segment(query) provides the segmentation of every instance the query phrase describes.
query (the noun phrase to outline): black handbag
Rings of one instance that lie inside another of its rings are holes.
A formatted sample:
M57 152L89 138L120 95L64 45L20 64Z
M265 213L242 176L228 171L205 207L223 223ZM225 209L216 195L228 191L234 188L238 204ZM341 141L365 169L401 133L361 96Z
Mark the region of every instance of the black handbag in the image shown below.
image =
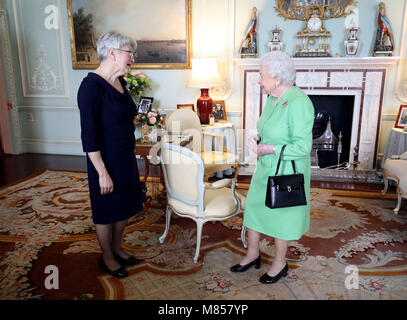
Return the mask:
M305 195L304 184L304 178L303 174L297 174L296 171L294 160L291 160L294 172L294 174L290 175L282 175L278 176L278 172L284 151L286 145L284 145L281 151L278 162L276 171L274 176L269 176L267 185L265 205L271 209L288 207L305 205L307 204Z
M150 197L147 196L147 188L145 183L140 181L141 189L142 202L144 202L148 201Z

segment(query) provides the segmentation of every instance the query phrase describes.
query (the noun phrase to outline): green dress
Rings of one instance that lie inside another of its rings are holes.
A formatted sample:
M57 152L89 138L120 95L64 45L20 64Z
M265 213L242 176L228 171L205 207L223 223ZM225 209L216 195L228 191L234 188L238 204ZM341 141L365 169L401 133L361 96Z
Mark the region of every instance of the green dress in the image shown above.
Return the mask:
M314 120L314 107L308 96L300 89L295 86L281 96L276 106L272 106L276 98L270 96L260 118L257 123L257 129L261 139L261 144L275 145L275 154L268 154L259 157L246 199L244 215L244 225L251 229L278 239L289 240L298 240L309 229L310 213L309 199L310 181L310 154L312 146L312 131ZM303 173L305 181L305 191L308 205L284 208L272 209L265 206L265 200L268 177L274 175L281 150L284 144L286 146L278 175L293 174L291 160L295 160L297 173Z

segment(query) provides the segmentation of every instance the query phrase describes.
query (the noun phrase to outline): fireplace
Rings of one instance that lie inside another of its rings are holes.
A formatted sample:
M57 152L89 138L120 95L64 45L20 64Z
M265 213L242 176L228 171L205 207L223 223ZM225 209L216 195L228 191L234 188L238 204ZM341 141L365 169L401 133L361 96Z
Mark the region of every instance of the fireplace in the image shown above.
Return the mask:
M313 131L313 149L316 157L314 166L322 168L330 167L341 164L345 162L351 163L353 160L353 154L356 150L352 150L352 137L357 137L357 127L352 133L353 125L353 119L358 116L354 104L355 99L353 95L309 95L314 107L316 116ZM325 143L323 134L329 131L332 133L336 143L331 147L324 145L319 145Z
M388 57L369 57L365 58L293 58L297 70L296 85L305 91L315 103L317 110L321 104L342 121L349 124L338 128L336 122L332 123L335 136L343 128L344 141L343 152L340 161L347 162L360 161L358 169L374 169L376 165L376 159L380 126L382 104L386 72L387 68L396 63L398 58ZM260 88L257 82L259 75L259 59L235 59L235 63L242 68L243 104L243 132L239 146L241 163L245 166L244 174L252 174L255 167L255 156L248 147L248 136L256 130L256 123L264 107L267 96L261 93ZM333 163L332 155L328 155L323 161L325 165Z

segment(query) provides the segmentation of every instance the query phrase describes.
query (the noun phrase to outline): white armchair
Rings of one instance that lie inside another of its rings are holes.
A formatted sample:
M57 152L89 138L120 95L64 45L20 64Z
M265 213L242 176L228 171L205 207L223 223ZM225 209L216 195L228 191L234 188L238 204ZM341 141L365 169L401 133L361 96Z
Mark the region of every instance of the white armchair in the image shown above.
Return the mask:
M236 179L224 179L211 183L204 183L204 163L201 157L187 148L172 144L163 143L161 149L161 162L168 199L166 211L166 224L164 233L159 240L163 243L169 230L170 225L171 213L173 212L179 216L189 218L195 221L197 225L197 240L194 261L196 263L198 259L199 255L202 231L203 226L206 222L224 220L243 212L245 197L235 192ZM226 187L231 183L231 188Z
M382 191L382 196L387 192L389 180L395 181L397 185L397 194L398 200L397 207L392 211L396 214L398 214L401 207L402 198L407 198L407 151L399 156L394 156L390 158L386 159L383 165L383 170L384 188Z
M165 120L166 128L169 134L173 135L180 134L190 134L193 136L192 149L197 154L203 159L205 168L204 177L206 182L212 174L218 171L222 171L230 168L234 168L234 177L237 178L238 172L238 156L223 146L222 141L223 137L210 133L202 131L201 124L198 116L194 111L185 109L177 109L168 114ZM217 139L219 145L222 151L205 151L203 141L203 135L211 136Z

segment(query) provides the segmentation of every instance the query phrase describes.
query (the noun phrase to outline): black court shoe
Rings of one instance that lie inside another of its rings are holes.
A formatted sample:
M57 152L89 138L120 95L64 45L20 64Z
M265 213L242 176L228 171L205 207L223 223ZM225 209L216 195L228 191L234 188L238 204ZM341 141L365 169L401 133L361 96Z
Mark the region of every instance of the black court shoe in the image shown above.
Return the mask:
M286 277L288 272L288 265L286 262L286 264L282 270L275 276L269 276L266 272L259 280L260 282L266 284L271 284L276 282L282 277Z
M129 256L128 258L123 258L118 255L114 253L115 254L113 254L116 260L123 266L129 266L136 265L141 262L140 261L140 260L133 256Z
M243 266L239 264L232 266L230 270L233 272L244 272L252 266L255 265L255 268L258 269L260 268L261 258L261 256L259 256L259 257L245 265L243 265Z
M123 278L128 276L128 274L127 270L125 270L123 266L122 266L116 270L110 270L105 263L103 259L103 256L101 256L99 261L99 265L101 269L105 271L109 274L114 277Z

